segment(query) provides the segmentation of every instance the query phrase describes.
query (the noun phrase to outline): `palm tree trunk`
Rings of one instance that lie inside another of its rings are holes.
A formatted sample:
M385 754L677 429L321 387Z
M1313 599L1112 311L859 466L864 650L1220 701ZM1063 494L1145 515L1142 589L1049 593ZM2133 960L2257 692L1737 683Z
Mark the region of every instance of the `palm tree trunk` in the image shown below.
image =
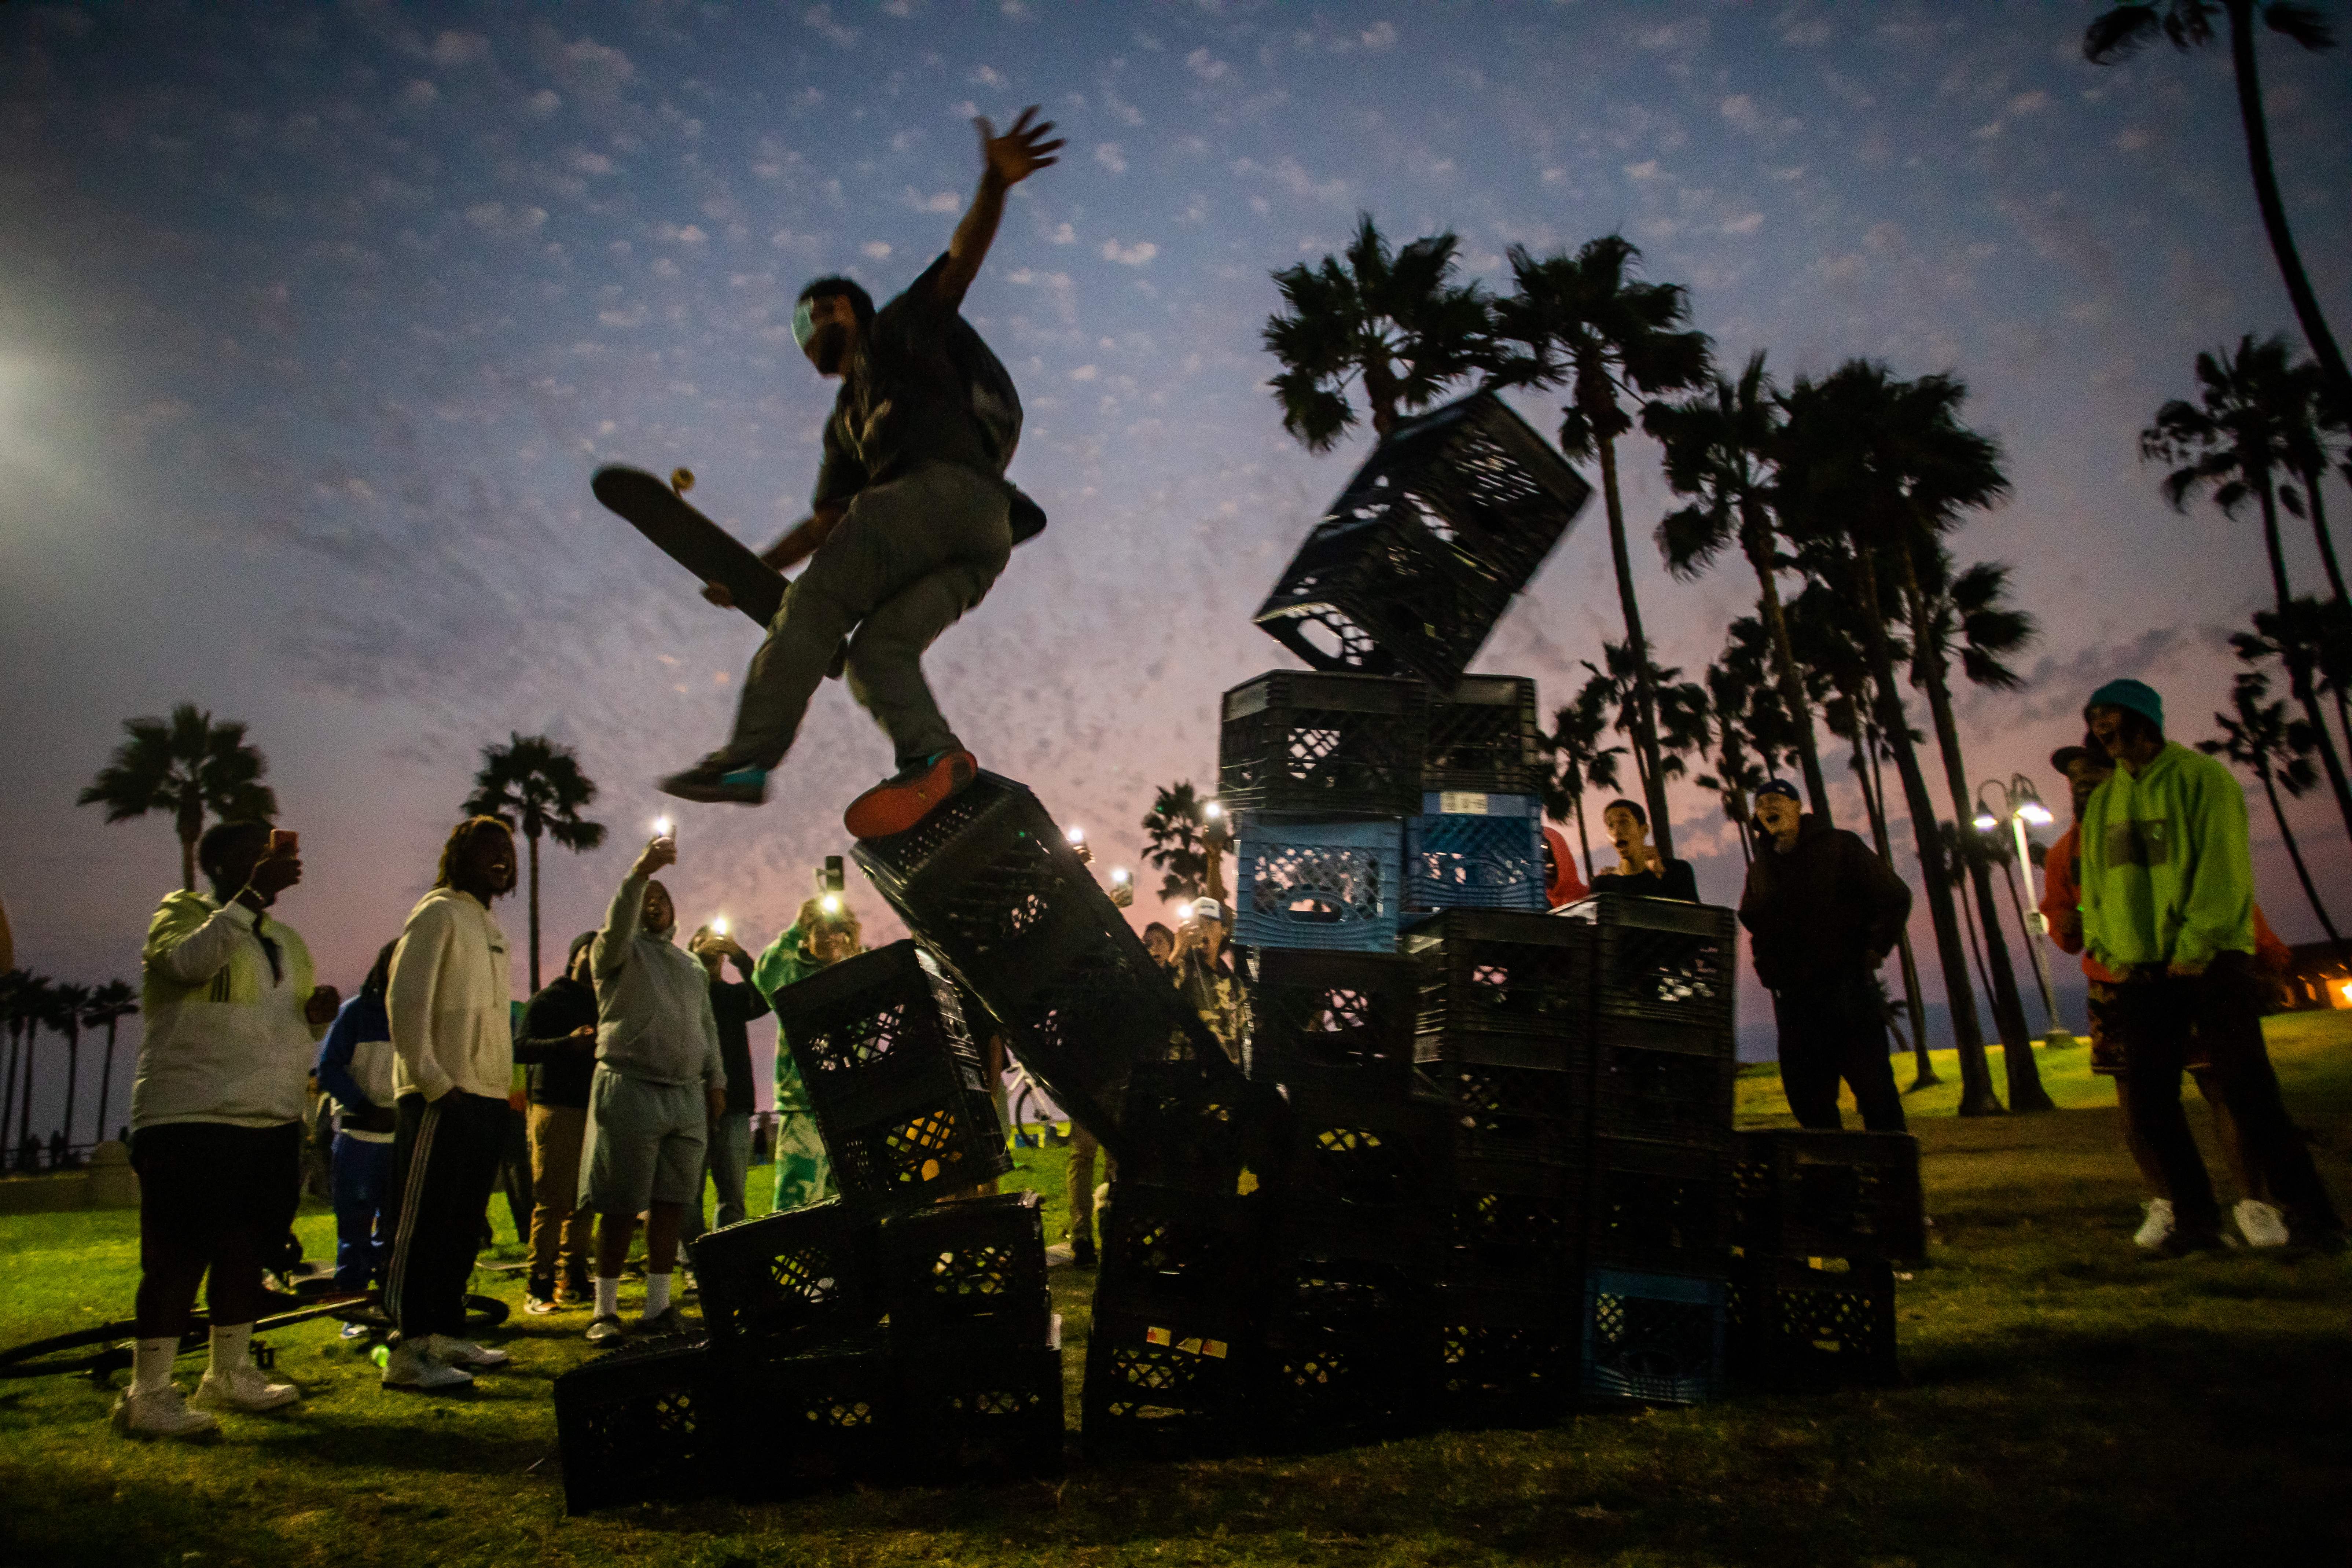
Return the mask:
M1759 599L1772 651L1775 673L1784 707L1797 735L1801 768L1811 812L1826 826L1832 825L1825 782L1818 754L1811 716L1770 563L1750 555L1750 563L1760 583Z
M9 1111L16 1104L16 1087L23 1033L22 1019L11 1019L9 1023L9 1037L5 1091L0 1091L0 1170L6 1169L6 1122Z
M541 874L539 834L527 835L530 864L529 920L530 977L531 992L535 995L541 987Z
M18 1121L18 1141L20 1144L30 1138L29 1121L37 1045L38 1024L27 1027L24 1074ZM0 1117L5 1114L0 1110Z
M1915 952L1906 921L1898 934L1898 948L1915 1064L1915 1080L1907 1093L1939 1083L1927 1041L1924 1006ZM1856 704L1857 715L1853 767L1864 799L1865 810L1877 855L1891 869L1894 863L1875 752L1865 746L1865 726L1859 721L1860 704Z
M1590 885L1591 862L1591 854L1583 804L1582 782L1580 777L1580 787L1574 797L1573 804L1580 845L1584 862L1578 878L1579 881Z
M1603 437L1595 440L1601 474L1613 565L1633 662L1635 758L1643 790L1654 847L1661 858L1673 858L1671 826L1659 760L1654 715L1654 698L1650 680L1651 663L1632 575L1612 439Z
M68 1056L68 1079L66 1093L62 1125L68 1145L71 1144L71 1132L78 1079L79 1029L77 1025L66 1029Z
M1990 976L1985 963L1984 948L1979 939L1977 918L1968 900L1964 899L1958 900L1960 912L1967 935L1970 952L1976 965L1977 978L1989 995L1992 990ZM2005 1054L2012 1048L2003 1040Z
M2291 595L2278 530L2276 499L2273 486L2263 477L2254 486L2262 511L2266 549L2273 576L2279 619L2279 646L2293 692L2308 722L2348 837L2352 836L2352 780L2348 780L2332 735L2323 721L2312 676L2312 658L2296 633Z
M117 1043L118 1020L110 1016L107 1021L107 1043L102 1068L96 1131L98 1135L94 1142L104 1142L105 1123L110 1107L111 1064Z
M2322 313L2295 247L2277 185L2267 133L2252 29L2253 0L2227 0L2235 80L2251 169L2264 226L2302 330L2340 405L2352 407L2352 375Z
M1993 1089L1973 989L1937 828L1937 820L1897 694L1892 652L1877 591L1874 547L1858 538L1854 542L1853 574L1862 605L1866 650L1873 675L1873 701L1885 740L1892 750L1906 797L1947 992L1962 1078L1961 1116L1997 1114L2003 1110Z
M2300 852L2299 846L2284 816L2271 770L2264 765L2257 771L2284 843L2307 900L2331 942L2340 947L2342 941L2319 895Z
M2336 601L2340 605L2352 608L2352 597L2347 597L2346 584L2333 544L2326 516L2322 489L2326 475L2326 466L2322 464L2304 472L2305 489L2316 545Z

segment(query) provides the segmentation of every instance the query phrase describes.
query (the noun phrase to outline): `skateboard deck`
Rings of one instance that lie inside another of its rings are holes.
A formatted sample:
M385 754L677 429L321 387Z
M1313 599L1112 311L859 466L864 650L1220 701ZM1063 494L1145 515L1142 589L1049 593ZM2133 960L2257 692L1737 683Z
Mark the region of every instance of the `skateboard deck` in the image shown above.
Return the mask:
M716 522L691 505L655 475L617 464L600 468L592 479L592 490L602 504L631 523L637 531L701 583L718 583L728 589L737 608L765 629L781 608L787 580Z

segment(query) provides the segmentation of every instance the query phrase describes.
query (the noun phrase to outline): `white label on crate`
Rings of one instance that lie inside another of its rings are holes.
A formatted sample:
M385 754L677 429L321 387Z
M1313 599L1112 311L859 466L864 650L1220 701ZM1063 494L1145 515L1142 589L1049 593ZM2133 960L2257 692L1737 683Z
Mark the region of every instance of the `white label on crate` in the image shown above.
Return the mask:
M1062 1329L1063 1320L1061 1314L1055 1313L1051 1316L1049 1326L1048 1348L1057 1352L1062 1348Z
M1440 793L1440 812L1444 815L1488 815L1488 795L1484 792L1445 791Z

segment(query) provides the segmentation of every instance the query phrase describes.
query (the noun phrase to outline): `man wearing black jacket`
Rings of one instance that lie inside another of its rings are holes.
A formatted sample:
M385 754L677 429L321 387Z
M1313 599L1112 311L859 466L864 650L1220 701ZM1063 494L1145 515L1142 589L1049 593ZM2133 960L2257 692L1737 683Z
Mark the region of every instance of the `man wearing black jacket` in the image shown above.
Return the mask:
M589 951L594 931L578 935L571 945L565 971L531 998L524 1012L516 1059L530 1064L528 1125L533 1198L528 1247L527 1313L543 1315L558 1309L556 1267L560 1256L563 1265L563 1306L583 1306L593 1293L588 1260L593 1236L593 1215L577 1210L578 1167L585 1133L590 1086L594 1070L597 1005L589 973Z
M689 951L702 963L709 978L711 1003L727 1077L725 1110L711 1126L706 1167L716 1195L716 1226L725 1227L747 1218L744 1192L750 1159L751 1117L757 1107L748 1032L749 1024L770 1014L769 1002L750 981L754 963L745 949L722 929L705 926L688 942ZM686 1217L682 1240L691 1242L706 1229L699 1191ZM722 965L731 962L740 978L732 982L723 979Z
M1866 1131L1905 1131L1906 1121L1894 1078L1875 971L1895 944L1910 910L1910 890L1862 839L1801 811L1795 788L1775 779L1758 791L1756 810L1766 837L1748 872L1739 909L1758 977L1774 994L1782 1082L1790 1110L1804 1127L1834 1130L1843 1126L1837 1101L1841 1077L1853 1087Z

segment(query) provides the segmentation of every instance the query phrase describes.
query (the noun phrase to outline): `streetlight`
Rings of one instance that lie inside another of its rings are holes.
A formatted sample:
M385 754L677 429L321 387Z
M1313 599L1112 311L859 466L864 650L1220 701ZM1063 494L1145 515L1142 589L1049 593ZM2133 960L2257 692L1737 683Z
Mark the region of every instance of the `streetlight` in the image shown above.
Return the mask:
M2011 828L2014 851L2026 895L2038 904L2026 826L2047 826L2055 819L2042 801L2032 780L2020 773L2006 783L1990 779L1979 785L1974 826L1981 832L1993 832L2005 820ZM2071 1033L2063 1028L2055 1002L2046 954L2042 941L2028 940L2051 1028L2044 1044L2056 1044L2063 1034L2071 1044ZM2049 930L2048 921L2037 909L2023 916L2031 937L2045 936ZM1998 807L1987 798L1990 791Z

